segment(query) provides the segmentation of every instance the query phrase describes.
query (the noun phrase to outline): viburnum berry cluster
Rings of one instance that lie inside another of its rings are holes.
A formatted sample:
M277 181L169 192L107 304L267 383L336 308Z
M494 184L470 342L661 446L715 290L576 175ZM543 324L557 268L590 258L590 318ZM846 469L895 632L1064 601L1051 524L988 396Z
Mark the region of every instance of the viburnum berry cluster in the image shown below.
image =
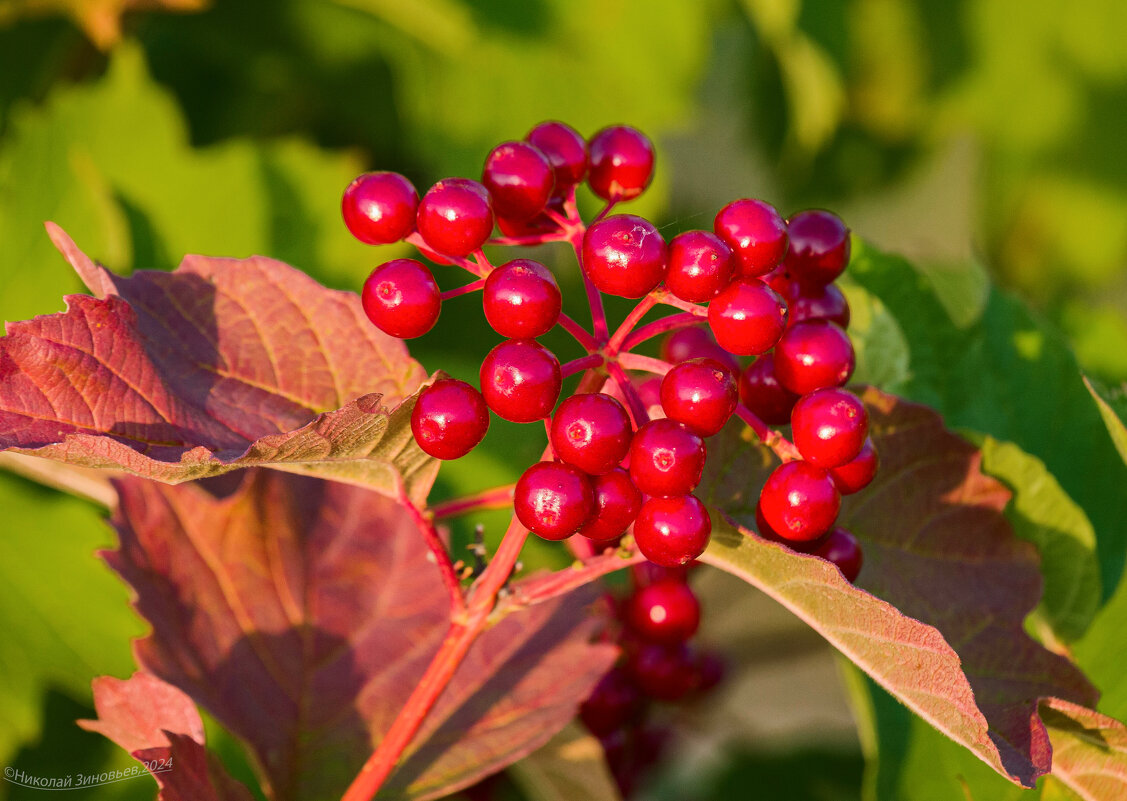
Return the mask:
M692 641L701 620L701 604L688 582L689 567L667 568L644 563L631 570L631 592L616 603L621 627L618 634L624 657L621 663L605 675L580 708L580 719L602 744L608 765L625 797L630 795L641 775L661 758L669 731L650 721L652 702L678 702L701 696L716 686L723 677L724 664L717 654L694 647Z
M636 214L611 214L617 204L638 197L651 182L655 159L651 140L631 126L610 126L586 140L568 125L553 121L536 125L523 140L501 143L487 155L480 180L443 178L420 196L405 176L388 172L363 173L346 188L341 207L347 227L360 241L374 245L406 240L436 266L400 257L377 266L362 286L363 308L377 328L400 339L420 336L434 328L445 300L480 290L485 320L504 339L483 356L478 385L442 377L420 392L410 423L423 451L441 460L457 459L471 451L488 432L490 412L515 423L544 423L549 439L542 460L524 470L511 493L518 523L546 540L582 537L600 547L616 544L626 532L649 561L669 569L687 565L705 550L712 530L709 509L694 495L705 466L708 440L736 415L783 460L759 493L759 534L831 560L853 581L861 566L858 540L835 524L843 494L855 493L872 481L877 465L864 404L843 387L854 371L855 353L848 335L849 305L835 282L850 261L850 230L828 210L804 210L786 219L762 199L738 199L718 210L712 230L685 231L667 242L655 224ZM529 246L564 240L572 246L586 289L593 324L589 330L562 312L562 293L552 270L536 260L521 258L494 265L482 250L486 246ZM569 332L587 353L565 364L536 339L559 325ZM614 331L610 331L602 294L640 300ZM588 224L579 215L575 191L583 181L606 205ZM441 291L431 269L466 269L475 279L454 290ZM663 335L659 358L635 352L640 345ZM642 324L658 303L676 308L678 313ZM564 378L583 373L575 393L560 400ZM793 442L769 427L790 424Z

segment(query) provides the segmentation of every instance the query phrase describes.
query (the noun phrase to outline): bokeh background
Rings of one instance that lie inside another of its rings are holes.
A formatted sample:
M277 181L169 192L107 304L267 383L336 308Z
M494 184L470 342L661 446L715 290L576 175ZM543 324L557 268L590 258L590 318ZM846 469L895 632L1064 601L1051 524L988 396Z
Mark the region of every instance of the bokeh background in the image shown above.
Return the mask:
M80 287L43 232L44 219L59 222L86 251L115 270L174 267L182 254L269 255L288 261L335 287L356 288L375 264L400 253L395 246L373 250L351 241L339 220L339 193L353 176L368 168L401 170L421 188L446 175L478 176L488 149L548 118L564 119L586 135L611 122L635 124L656 140L659 160L654 186L629 209L653 218L669 233L709 225L717 209L736 196L762 196L787 213L812 205L836 209L859 236L913 259L941 291L954 321L974 319L993 280L1024 300L1067 338L1085 370L1111 385L1127 377L1127 2L1109 0L221 0L0 0L0 319L15 320L62 309L61 296ZM0 474L0 621L0 763L47 777L129 763L109 743L75 729L73 719L90 716L89 677L133 670L127 640L144 632L121 585L91 555L113 542L97 508ZM709 636L730 644L742 669L723 698L684 717L677 754L653 792L679 798L727 798L756 786L765 798L862 798L865 743L856 735L834 658L772 607L752 598L727 615L715 612ZM490 334L468 305L411 348L427 367L472 376ZM541 447L500 426L473 471L500 484ZM152 798L143 780L108 786L85 798ZM216 730L213 740L237 766L239 750ZM0 798L39 798L3 783ZM454 492L462 483L456 469L439 491Z

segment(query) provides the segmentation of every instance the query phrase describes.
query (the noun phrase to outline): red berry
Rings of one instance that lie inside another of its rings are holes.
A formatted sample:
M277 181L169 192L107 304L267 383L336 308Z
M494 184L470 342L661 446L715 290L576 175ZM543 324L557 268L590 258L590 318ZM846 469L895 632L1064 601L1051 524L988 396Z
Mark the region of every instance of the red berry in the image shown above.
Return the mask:
M708 317L709 325L719 345L726 350L736 355L756 355L771 349L778 341L786 327L787 307L783 298L758 278L740 278L729 284L708 306Z
M580 707L580 718L590 731L597 736L604 736L620 729L634 717L640 710L642 699L638 690L631 678L622 667L614 667L605 675L595 687L590 696Z
M530 466L519 479L514 490L514 510L520 523L537 535L547 540L562 540L572 535L587 521L594 509L594 492L588 477L578 469L562 463L543 461Z
M487 354L480 369L480 384L482 393L489 408L501 417L512 422L525 423L546 418L555 405L562 385L560 363L553 353L534 340L526 339L510 339L499 344Z
M843 293L835 284L817 285L805 285L792 281L793 294L783 293L786 298L790 312L788 324L792 325L806 320L823 319L833 322L845 330L850 320L850 309Z
M665 567L646 561L634 566L632 570L635 586L645 586L662 581L673 581L686 582L688 575L688 571L691 565L675 567Z
M483 439L489 424L488 409L480 393L469 384L452 378L438 380L421 392L411 415L411 427L416 441L424 452L434 457L445 460L456 459L468 453Z
M774 353L766 353L758 358L741 373L739 381L739 392L741 402L765 423L772 425L781 425L789 422L792 409L800 396L790 391L781 385L776 374Z
M480 248L492 233L494 222L488 191L478 182L459 178L450 178L438 182L430 188L419 203L416 221L419 232L427 246L440 254L456 257L463 257Z
M711 523L706 506L691 494L674 497L651 497L644 502L634 523L633 532L638 549L648 560L664 567L676 567L688 564L703 553L710 539Z
M483 309L490 326L501 335L510 338L532 338L542 335L554 327L560 315L562 300L560 289L552 272L541 263L528 259L516 259L497 267L487 276L483 290Z
M594 476L591 481L595 494L595 510L591 517L577 533L595 542L605 542L620 537L634 521L642 504L642 495L634 485L626 471L621 468L616 468L605 474Z
M708 328L704 324L675 330L664 337L661 344L660 355L662 359L674 365L693 358L710 358L723 364L735 373L739 371L739 363L736 358L718 345Z
M700 620L700 605L693 591L682 581L671 580L652 584L639 589L626 601L625 620L643 639L652 642L671 644L687 641L697 630Z
M829 530L837 516L840 506L840 496L826 470L801 460L796 460L781 465L772 472L761 491L759 504L766 522L775 533L789 541L808 541L816 539Z
M555 180L554 196L559 197L565 195L571 187L582 181L586 173L588 158L586 141L570 126L558 121L548 121L539 124L530 131L526 139L540 150L547 158L554 172Z
M417 192L409 180L400 174L392 172L375 172L360 175L349 184L342 197L342 215L347 227L354 237L367 244L375 245L396 242L409 235L414 228L416 211L419 200Z
M437 321L441 308L441 292L429 269L419 261L411 259L396 259L384 263L375 268L363 284L361 295L362 305L369 319L382 331L392 336L405 339L421 336L429 331Z
M863 555L861 546L856 537L849 531L841 527L834 527L824 539L818 547L810 552L835 564L841 571L846 580L853 584L859 574L863 563Z
M628 126L618 125L601 129L590 141L588 149L589 155L589 169L588 182L593 192L599 197L608 201L628 200L636 197L644 191L652 178L654 163L654 149L650 140L638 130Z
M873 479L879 466L879 459L870 437L866 438L858 455L850 461L837 467L831 468L830 474L839 492L843 495L856 493L868 485Z
M791 415L793 441L803 458L808 462L827 469L845 465L859 454L868 434L868 414L862 402L853 394L838 388L824 388L803 396L796 404Z
M666 243L655 227L648 221L636 215L615 215L595 223L589 227L584 237L582 251L584 272L599 290L609 294L627 298L641 298L660 283L665 274L667 254Z
M668 269L665 276L666 287L677 297L690 302L704 302L712 299L731 281L733 262L731 249L718 237L707 231L687 231L676 236L669 242L668 259Z
M627 453L633 434L630 419L621 403L609 395L601 393L572 395L563 401L553 416L550 437L553 450L557 458L592 475L605 474L616 468Z
M695 660L692 652L683 642L672 645L650 644L643 645L630 655L628 669L637 685L646 696L664 701L676 701L692 691L696 683Z
M630 448L630 477L641 492L654 496L683 496L690 492L699 484L705 462L706 451L703 439L684 424L670 419L656 419L643 424L634 435Z
M718 362L705 358L683 362L673 367L664 377L661 384L661 405L667 417L683 423L702 436L712 436L721 430L733 413L738 402L738 391L736 379L732 372Z
M855 354L849 337L838 325L825 320L810 320L795 325L786 330L775 348L775 367L780 383L789 390L800 395L806 394L820 388L842 386L847 382L855 366Z
M763 539L783 544L791 550L804 553L809 553L818 546L827 535L824 534L818 538L810 541L795 541L784 538L773 529L764 517L761 504L757 503L755 515L756 521L756 530Z
M788 235L787 225L774 207L761 200L743 199L731 202L716 215L714 226L715 233L728 244L734 253L736 263L735 268L737 275L744 277L757 277L771 272L783 259L787 251Z
M785 266L792 276L806 284L828 284L837 278L847 266L850 255L850 241L849 230L839 218L831 212L822 210L808 210L792 215L786 223L790 242L785 261Z
M554 172L546 155L529 142L504 142L494 148L487 157L483 170L482 182L491 195L493 208L497 216L516 221L530 220L544 209L552 193L554 185Z

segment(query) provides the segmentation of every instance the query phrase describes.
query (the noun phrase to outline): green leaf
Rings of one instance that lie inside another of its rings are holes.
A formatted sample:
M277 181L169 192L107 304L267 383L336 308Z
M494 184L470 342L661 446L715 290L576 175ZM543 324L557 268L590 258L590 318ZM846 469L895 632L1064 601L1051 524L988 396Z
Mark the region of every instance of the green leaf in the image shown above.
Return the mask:
M607 766L603 748L598 739L586 731L580 724L574 722L569 724L540 749L510 766L508 773L530 798L540 801L572 801L579 798L588 801L622 801L618 786Z
M995 289L991 293L980 320L961 330L950 319L929 280L904 261L863 244L858 247L850 268L853 279L881 299L900 325L911 351L911 377L903 389L908 397L937 408L951 426L979 431L1015 444L1044 463L1063 489L1087 514L1095 530L1104 599L1114 590L1123 571L1127 548L1127 468L1116 451L1083 382L1075 357L1056 334L1044 326L1017 300Z
M1116 448L1123 460L1127 464L1127 425L1123 422L1127 415L1127 392L1122 389L1111 391L1096 388L1089 378L1085 377L1084 382L1097 406L1101 417Z
M1058 638L1066 642L1076 640L1086 631L1101 603L1099 567L1095 553L1095 534L1085 512L1072 501L1040 460L1027 454L1014 444L1001 442L986 436L979 444L983 454L983 471L1005 483L1015 493L1005 512L1018 536L1033 543L1041 554L1041 572L1045 583L1039 608Z
M856 354L856 367L853 378L856 383L869 384L893 393L897 392L908 379L910 356L908 344L895 318L877 297L863 288L854 284L842 286L851 311L849 330Z
M6 690L0 694L0 763L8 764L13 751L39 734L42 699L50 686L90 705L90 677L102 673L128 673L132 668L129 640L143 633L142 624L128 607L128 592L94 556L94 551L112 541L95 507L0 472L0 505L4 510L4 534L0 539L0 615L6 629L0 640L0 683Z

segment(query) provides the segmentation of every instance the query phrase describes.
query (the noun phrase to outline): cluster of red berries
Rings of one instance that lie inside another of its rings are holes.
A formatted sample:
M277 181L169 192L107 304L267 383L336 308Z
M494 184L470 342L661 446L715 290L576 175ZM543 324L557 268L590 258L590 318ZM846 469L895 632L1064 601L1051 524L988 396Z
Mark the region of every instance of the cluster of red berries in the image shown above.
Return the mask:
M717 213L712 231L687 231L666 242L656 226L638 215L608 213L616 203L639 196L653 177L654 149L641 131L612 125L587 141L561 122L538 124L523 141L503 142L487 156L481 180L444 178L420 197L406 177L388 172L362 174L346 189L341 207L348 228L359 240L376 245L406 239L436 263L462 266L479 279L443 294L428 267L416 259L396 259L377 266L362 287L364 311L382 331L401 338L419 337L436 325L443 299L481 289L485 319L504 340L483 357L479 389L461 380L439 379L420 393L410 424L422 450L440 459L458 459L477 445L487 432L490 411L515 423L546 422L550 436L546 458L526 469L514 488L514 510L521 524L544 539L561 540L577 534L599 543L612 543L629 528L641 553L666 568L685 565L704 552L712 530L707 508L692 494L700 481L706 458L705 438L716 434L737 411L763 437L767 424L791 423L795 445L764 486L759 503L760 533L831 559L852 579L860 565L860 550L851 534L834 526L842 494L857 491L871 480L876 467L865 407L841 387L854 371L854 352L846 332L850 309L834 282L849 262L849 230L829 211L804 211L785 220L765 201L735 200ZM572 243L588 290L595 331L589 333L561 314L561 291L551 271L539 262L521 258L493 267L481 249L487 244L530 244L562 240ZM560 324L589 351L573 370L588 370L581 392L559 402L563 378L573 371L535 339ZM609 334L599 293L644 300L619 331ZM608 206L588 227L575 207L575 189L583 180ZM665 331L673 331L660 360L630 353L634 346ZM662 376L650 405L625 370L643 369ZM658 301L689 312L634 330L644 313ZM743 371L735 356L759 357ZM687 327L706 320L709 331Z
M632 592L617 605L621 624L619 638L623 651L622 662L605 675L580 708L580 719L603 745L608 764L624 796L629 796L641 774L660 759L668 731L649 722L653 702L676 702L698 697L715 687L723 677L723 664L715 654L694 648L691 641L700 624L701 606L687 580L688 568L669 569L644 564L632 570Z

